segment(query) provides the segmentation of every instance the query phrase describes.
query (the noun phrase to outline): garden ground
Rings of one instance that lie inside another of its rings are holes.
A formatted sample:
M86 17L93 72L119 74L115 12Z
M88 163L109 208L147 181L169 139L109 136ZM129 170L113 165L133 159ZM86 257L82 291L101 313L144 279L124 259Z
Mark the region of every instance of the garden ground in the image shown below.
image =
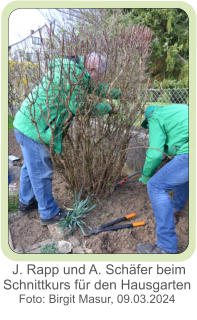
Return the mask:
M79 228L74 231L73 236L78 239L80 246L84 249L84 253L107 254L129 254L136 253L136 247L137 243L147 241L154 244L156 240L155 229L155 223L151 206L147 193L146 186L138 182L126 183L119 187L107 198L97 199L95 208L87 214L85 221L90 228L95 228L102 224L124 216L132 212L136 212L136 217L131 221L145 221L147 225L134 228L124 229L116 231L107 231L88 237L84 237ZM51 238L51 234L48 228L40 225L38 212L35 211L30 214L23 217L20 217L13 213L9 215L9 227L14 248L23 248L24 254L28 252L27 248L37 243ZM72 195L66 188L64 178L59 174L55 172L53 182L53 191L54 197L60 207L64 208L71 207L73 202ZM181 253L187 249L189 238L188 215L188 203L182 211L178 223L176 226L176 230L178 237L178 252ZM20 157L21 161L17 165L19 173L22 162L22 157L20 149L15 139L13 130L9 130L9 155L11 154ZM18 189L19 179L17 176L15 183L16 190ZM68 235L64 237L67 240Z

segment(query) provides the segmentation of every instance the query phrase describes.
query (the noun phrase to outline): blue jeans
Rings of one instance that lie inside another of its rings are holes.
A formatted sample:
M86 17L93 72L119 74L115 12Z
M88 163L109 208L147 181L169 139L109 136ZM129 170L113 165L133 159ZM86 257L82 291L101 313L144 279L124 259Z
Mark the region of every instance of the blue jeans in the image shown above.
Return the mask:
M24 163L21 169L20 176L20 182L19 199L23 204L28 205L32 203L36 199L38 203L38 208L40 215L40 219L49 219L56 215L60 210L57 204L54 200L52 193L52 185L53 169L52 164L49 153L43 145L29 138L16 129L15 130L15 134L17 142L19 143L23 154Z
M175 211L180 211L184 206L187 200L189 192L189 158L188 154L181 154L183 155L178 155L159 170L148 182L147 187L155 218L156 222L157 246L164 250L168 253L177 253L177 236L175 231L174 214ZM171 190L173 190L173 198L171 199L168 193Z

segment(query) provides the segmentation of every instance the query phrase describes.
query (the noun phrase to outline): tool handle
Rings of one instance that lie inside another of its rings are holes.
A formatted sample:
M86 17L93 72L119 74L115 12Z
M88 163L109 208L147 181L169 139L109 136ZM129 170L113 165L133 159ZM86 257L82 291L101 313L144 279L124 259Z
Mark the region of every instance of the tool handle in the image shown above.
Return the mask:
M142 171L139 171L135 172L135 173L128 176L128 180L129 179L140 174L141 176Z
M100 228L105 228L113 225L126 220L128 219L126 217L122 217L120 218L115 220L111 222L101 225Z
M137 222L130 224L120 225L112 227L109 226L109 227L101 229L101 231L99 232L110 231L121 229L130 228L141 226L144 226L145 224L145 222L143 221L139 222Z
M146 223L143 221L139 221L141 222L135 222L133 223L133 227L144 226Z
M136 213L132 212L134 213L131 213L125 216L126 219L130 219L136 216Z
M115 185L117 186L118 185L121 185L127 181L131 178L140 174L141 174L141 171L138 171L133 174L129 175L129 176L124 178L119 182Z
M104 228L100 231L102 232L107 231L112 231L122 229L128 228L132 228L133 226L133 224L124 224L126 225L121 225L115 226Z
M136 216L136 213L131 213L125 216L120 218L108 223L104 224L99 227L104 228L111 226L115 224L118 224L120 222L125 221L132 218Z
M141 226L145 225L145 222L143 221L139 222L137 222L130 224L121 225L115 226L111 226L108 224L104 225L108 227L103 228L105 227L101 228L101 227L97 229L92 230L91 232L85 235L85 236L89 236L93 234L96 234L101 232L110 231L118 230L120 229L131 228L139 226ZM118 220L120 220L119 218Z
M127 177L123 179L117 184L120 184L121 185L129 179L128 177Z

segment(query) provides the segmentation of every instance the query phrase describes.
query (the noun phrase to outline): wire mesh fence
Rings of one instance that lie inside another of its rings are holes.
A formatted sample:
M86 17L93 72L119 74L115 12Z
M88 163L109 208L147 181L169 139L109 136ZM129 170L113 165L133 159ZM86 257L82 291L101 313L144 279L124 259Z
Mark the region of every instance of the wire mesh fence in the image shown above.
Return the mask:
M146 99L147 103L166 104L174 103L181 104L188 104L189 102L189 88L181 88L161 89L155 89L151 88L144 92L142 98L146 95ZM10 114L15 115L15 114L18 110L20 108L20 104L15 102L12 102L9 106L8 110Z
M146 100L149 102L159 103L166 104L171 103L184 104L188 104L189 100L189 89L187 88L174 88L170 89L149 89L145 92L146 96Z

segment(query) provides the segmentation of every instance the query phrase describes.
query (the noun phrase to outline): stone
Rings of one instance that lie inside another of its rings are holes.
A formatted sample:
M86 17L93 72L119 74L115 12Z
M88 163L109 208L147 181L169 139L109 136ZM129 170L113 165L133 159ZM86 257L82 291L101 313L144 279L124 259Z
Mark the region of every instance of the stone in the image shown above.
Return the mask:
M73 247L72 253L75 254L84 254L85 253L82 247L75 247L74 249Z
M65 236L65 234L64 230L60 227L59 223L54 223L56 224L52 224L47 226L53 240L56 241L64 240Z
M80 242L76 237L72 236L70 236L70 238L69 236L67 240L72 243L72 246L75 247L79 247L80 246Z
M93 250L89 248L84 248L86 254L93 254Z
M67 241L61 240L62 241L58 241L57 245L59 252L60 253L64 254L69 253L71 253L72 249L72 245L71 243Z

